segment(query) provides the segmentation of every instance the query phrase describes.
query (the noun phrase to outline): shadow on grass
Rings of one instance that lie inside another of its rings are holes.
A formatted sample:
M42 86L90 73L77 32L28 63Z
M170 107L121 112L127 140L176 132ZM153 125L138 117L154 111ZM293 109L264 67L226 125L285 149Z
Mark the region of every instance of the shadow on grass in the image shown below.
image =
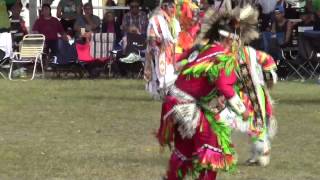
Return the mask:
M320 103L320 99L284 99L279 101L281 105L282 104L295 105L319 105Z
M105 97L106 99L111 100L123 102L123 101L138 102L159 102L157 101L152 100L152 98L147 96L108 96L110 97Z

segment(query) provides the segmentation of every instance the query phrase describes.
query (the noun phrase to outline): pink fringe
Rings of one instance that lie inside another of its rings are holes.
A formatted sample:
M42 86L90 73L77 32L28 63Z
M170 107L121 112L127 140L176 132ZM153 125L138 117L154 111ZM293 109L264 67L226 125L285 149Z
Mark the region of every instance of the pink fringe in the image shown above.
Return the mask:
M203 147L198 150L197 154L199 161L200 164L204 166L210 165L211 166L213 170L221 169L225 169L230 166L234 163L234 159L232 155L226 155L222 154L222 152L215 151L208 148Z

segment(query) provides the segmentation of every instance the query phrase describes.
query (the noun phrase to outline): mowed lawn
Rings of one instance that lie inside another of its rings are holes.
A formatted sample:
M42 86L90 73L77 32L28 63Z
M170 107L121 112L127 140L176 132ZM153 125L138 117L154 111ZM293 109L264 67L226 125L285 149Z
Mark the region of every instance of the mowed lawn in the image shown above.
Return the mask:
M38 80L26 82L13 82L1 80L0 103L0 180L99 180L160 180L166 169L169 152L159 153L159 147L153 135L159 124L160 102L152 101L144 89L143 81L131 80ZM239 154L239 167L237 172L233 174L220 173L218 180L320 180L320 85L309 83L281 82L272 92L276 105L276 112L279 123L279 133L273 143L272 160L271 165L265 168L247 167L242 164L248 156L249 146L249 140L245 135L235 134L234 140Z

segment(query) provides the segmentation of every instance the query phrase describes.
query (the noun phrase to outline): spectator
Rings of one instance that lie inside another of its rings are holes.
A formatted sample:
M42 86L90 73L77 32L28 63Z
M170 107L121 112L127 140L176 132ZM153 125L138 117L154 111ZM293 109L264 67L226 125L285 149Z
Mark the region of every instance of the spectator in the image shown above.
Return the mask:
M141 33L137 27L135 26L131 26L128 28L128 32L126 33L138 34L140 35ZM125 52L127 45L127 35L124 35L122 39L122 44L123 52Z
M159 5L160 1L158 0L144 0L143 3L143 7L144 7L150 10L151 12L153 10Z
M316 30L320 30L320 9L318 10L316 10L313 16L314 24L314 29Z
M78 16L82 14L82 0L60 0L60 1L57 8L57 17L61 19L61 21L60 21L65 31L70 33L73 35L72 31L74 26L74 24Z
M312 59L316 57L314 51L319 52L320 52L319 40L320 40L320 1L318 1L319 4L314 4L314 6L313 6L316 11L313 16L312 21L313 19L313 24L314 30L306 31L302 33L299 34L299 45L298 43L299 48L298 57L297 59L301 62ZM308 18L307 16L303 21L307 21L304 23L312 24Z
M0 60L11 56L12 52L12 43L10 31L10 23L8 15L6 0L0 0Z
M129 12L124 15L122 22L122 29L125 33L128 32L130 26L136 26L138 29L142 34L146 34L146 32L148 24L148 19L146 13L140 10L140 4L139 0L132 0L129 4L130 8Z
M116 6L116 2L115 4L114 0L107 0L106 5L107 6Z
M76 31L77 38L85 32L81 32L81 29L84 29L86 33L87 32L99 32L100 24L101 21L99 17L95 15L93 15L93 8L91 3L86 3L83 7L84 15L79 16L76 21L74 26L74 30Z
M261 20L262 20L261 25L261 30L263 31L267 31L268 29L268 27L272 20L272 16L273 12L274 11L276 6L277 0L258 0L257 4L258 3L262 9Z
M303 20L296 25L298 26L314 26L313 15L313 13L306 10L300 14L300 19Z
M306 3L305 8L306 12L311 13L313 12L313 7L312 2L313 4L312 0L306 0Z
M57 55L58 47L58 34L62 35L64 39L67 39L65 32L62 25L61 24L57 18L51 16L51 9L50 5L46 4L43 4L42 7L41 11L41 15L36 21L34 25L32 30L39 33L44 34L46 39L45 44L45 53L49 54L51 57Z
M284 12L286 15L286 9L290 8L292 6L286 1L288 0L277 0L276 6L278 6L276 7L280 6L284 8Z
M128 46L128 37L131 33L131 35L137 34L135 35L141 35L138 28L135 26L130 26L127 33L126 33L122 39L122 51L118 52L117 54L117 58L120 61L116 61L115 66L114 68L119 72L122 77L133 77L135 72L138 68L141 63L139 62L141 59L140 53L137 51L139 51L136 47Z
M11 7L11 11L12 15L11 14L10 20L11 26L10 31L12 35L13 43L13 49L14 51L18 51L19 49L19 44L21 40L22 40L24 35L28 34L27 29L25 25L25 21L23 19L20 15L22 8L22 4L17 4Z
M284 8L281 6L277 6L276 10L274 11L275 15L275 21L272 23L272 27L271 32L264 32L263 34L264 50L274 56L274 58L278 60L281 58L279 53L280 51L280 47L284 47L288 45L291 39L292 29L292 24L289 20L285 18L284 12Z
M280 42L280 45L284 45L289 43L291 37L292 29L292 24L289 20L285 18L285 11L283 7L278 5L275 11L275 20L272 24L272 28L271 32L275 35L278 41L279 44Z
M116 21L112 12L106 12L103 19L102 26L102 32L105 33L115 33L115 44L118 44L120 41L122 37L121 29L120 28L120 24Z

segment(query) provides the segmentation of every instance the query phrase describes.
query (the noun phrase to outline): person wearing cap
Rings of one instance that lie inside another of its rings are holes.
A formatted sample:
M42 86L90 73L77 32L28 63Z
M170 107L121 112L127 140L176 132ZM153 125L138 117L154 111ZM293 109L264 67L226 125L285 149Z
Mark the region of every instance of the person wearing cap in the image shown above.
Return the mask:
M276 6L277 0L257 0L257 4L262 8L261 20L262 19L261 25L261 29L262 31L266 31L268 28L270 21L271 23L272 18L272 14L274 11Z
M292 33L292 29L293 25L289 20L285 18L284 9L282 6L277 6L274 12L275 18L275 19L271 26L271 31L269 32L264 32L262 33L263 41L263 45L264 51L273 55L273 57L279 60L281 59L281 55L279 54L280 50L280 47L284 47L288 45L290 42L291 37Z
M277 6L274 12L275 16L275 21L272 23L271 32L276 35L276 39L277 38L280 45L288 44L290 40L292 32L292 24L289 20L285 18L285 10L283 6Z

